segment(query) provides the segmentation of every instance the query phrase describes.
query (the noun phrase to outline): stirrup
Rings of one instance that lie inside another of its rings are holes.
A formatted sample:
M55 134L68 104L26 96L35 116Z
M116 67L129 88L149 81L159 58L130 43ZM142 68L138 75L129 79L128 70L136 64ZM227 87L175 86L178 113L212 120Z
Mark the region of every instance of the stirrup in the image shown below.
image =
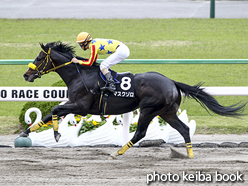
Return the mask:
M111 87L106 87L108 91L112 92L113 94L116 90L116 88L112 89Z
M116 90L116 87L115 89L111 89L111 87L107 86L105 86L99 89L102 91L106 91L113 92L113 94Z
M105 86L103 87L101 87L100 90L104 92L104 91L108 91L107 87Z

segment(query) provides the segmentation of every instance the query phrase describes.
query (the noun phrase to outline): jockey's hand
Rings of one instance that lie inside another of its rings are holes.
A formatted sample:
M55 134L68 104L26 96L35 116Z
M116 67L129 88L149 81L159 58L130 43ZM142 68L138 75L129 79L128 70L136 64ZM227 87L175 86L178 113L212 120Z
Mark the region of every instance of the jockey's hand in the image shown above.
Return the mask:
M74 57L75 58L72 58L71 62L75 63L79 63L80 59L79 61L78 59Z

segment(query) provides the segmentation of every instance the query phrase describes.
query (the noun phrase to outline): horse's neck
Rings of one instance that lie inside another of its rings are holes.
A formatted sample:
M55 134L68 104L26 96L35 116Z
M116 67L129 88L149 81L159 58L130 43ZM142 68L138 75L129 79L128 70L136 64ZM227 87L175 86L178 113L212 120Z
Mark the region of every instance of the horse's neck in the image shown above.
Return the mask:
M78 69L75 64L72 64L61 68L57 70L57 72L63 80L67 86L68 88L75 83L72 83L78 81L79 78L81 82L83 78L84 82L91 81L93 80L90 80L92 76L94 76L95 73L96 75L99 69L95 67L90 67L80 68L79 64L78 67ZM97 80L96 78L95 80Z
M60 76L67 86L68 87L70 86L77 76L77 71L75 66L73 65L67 65L69 66L65 66L55 71L60 75Z
M73 71L69 70L68 71L62 70L61 69L56 71L60 76L65 83L68 88L69 86L73 80L73 74L75 77L75 74L71 73ZM65 66L64 68L66 68Z

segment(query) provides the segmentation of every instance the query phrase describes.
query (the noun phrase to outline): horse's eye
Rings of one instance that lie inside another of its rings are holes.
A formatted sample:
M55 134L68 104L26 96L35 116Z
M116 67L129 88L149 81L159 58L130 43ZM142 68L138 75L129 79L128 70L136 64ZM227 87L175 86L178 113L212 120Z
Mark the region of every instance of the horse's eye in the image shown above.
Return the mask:
M39 57L36 58L38 62L39 61L42 59Z

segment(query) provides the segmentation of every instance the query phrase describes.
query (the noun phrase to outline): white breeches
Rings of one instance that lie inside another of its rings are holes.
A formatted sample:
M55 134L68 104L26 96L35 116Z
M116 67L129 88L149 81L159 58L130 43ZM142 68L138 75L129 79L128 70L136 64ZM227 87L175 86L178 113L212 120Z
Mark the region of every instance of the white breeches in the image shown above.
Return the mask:
M100 67L101 70L105 68L109 69L112 66L122 61L128 57L129 57L130 53L129 49L126 45L121 42L115 52L108 57L104 60L101 62Z

